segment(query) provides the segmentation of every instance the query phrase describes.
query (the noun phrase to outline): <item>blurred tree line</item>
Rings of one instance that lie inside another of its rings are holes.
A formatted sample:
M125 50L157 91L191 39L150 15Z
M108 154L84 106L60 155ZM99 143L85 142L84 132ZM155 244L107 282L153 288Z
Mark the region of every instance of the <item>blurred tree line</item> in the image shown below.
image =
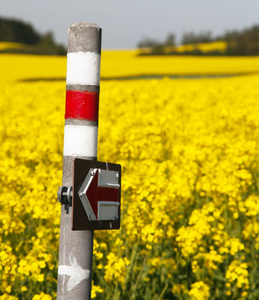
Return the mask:
M36 31L31 24L15 19L11 19L0 17L0 41L9 42L13 42L22 43L27 46L17 49L5 49L0 52L19 53L34 54L57 55L66 55L66 48L62 45L56 43L52 32L48 32L44 34L41 34Z
M226 52L226 54L231 55L259 55L259 25L255 25L250 28L242 30L243 31L231 31L226 33L223 37L223 39L227 42L228 46Z
M214 38L210 31L201 31L200 33L196 33L192 31L184 33L182 36L180 44L183 45L196 45L200 43L208 43L218 41L226 41L227 46L224 52L215 50L205 53L198 49L194 47L194 50L190 51L190 50L180 53L176 51L176 38L173 33L169 33L164 42L161 42L155 39L145 38L137 44L138 49L148 48L151 50L148 52L143 52L142 54L156 55L167 54L171 54L177 55L181 54L186 55L186 54L197 55L235 55L239 56L248 55L259 55L259 25L255 25L251 27L240 31L235 30L231 31L228 31L222 35ZM170 51L166 50L168 46L172 47Z

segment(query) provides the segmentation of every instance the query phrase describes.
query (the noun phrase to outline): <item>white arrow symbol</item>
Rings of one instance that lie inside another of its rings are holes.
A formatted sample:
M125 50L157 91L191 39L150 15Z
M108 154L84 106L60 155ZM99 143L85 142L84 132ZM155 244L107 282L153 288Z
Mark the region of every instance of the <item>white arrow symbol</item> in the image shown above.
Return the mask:
M120 194L119 189L120 189L119 178L119 171L106 170L94 168L90 168L90 169L85 179L78 192L81 202L87 215L89 220L94 221L99 220L117 220L119 213L119 205L120 207L119 198Z
M58 274L61 275L65 275L70 277L68 281L67 288L68 291L70 291L82 281L82 280L87 279L88 279L90 275L90 271L88 270L83 269L77 262L75 257L71 254L70 253L69 259L71 266L61 265L58 268Z

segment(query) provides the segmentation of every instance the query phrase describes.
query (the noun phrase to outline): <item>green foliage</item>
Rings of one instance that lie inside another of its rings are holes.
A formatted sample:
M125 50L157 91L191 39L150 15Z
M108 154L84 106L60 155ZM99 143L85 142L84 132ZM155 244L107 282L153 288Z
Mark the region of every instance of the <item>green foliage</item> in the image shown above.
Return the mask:
M41 37L39 33L35 31L35 29L29 24L22 21L16 20L14 19L0 18L0 41L17 42L27 44L36 44L40 42Z
M228 42L228 46L226 52L226 54L231 55L259 55L259 25L257 25L239 32L238 31L228 32L226 35L226 41Z
M192 31L184 33L181 40L181 45L193 45L195 49L191 50L187 50L180 53L173 48L169 51L166 47L175 45L175 35L170 33L164 43L148 38L146 38L142 41L138 43L138 48L145 48L149 47L151 51L145 52L141 52L140 55L208 55L237 55L244 56L255 55L259 55L259 25L255 25L250 28L239 31L235 30L231 31L228 31L221 36L213 38L211 31L201 31L200 33L196 33ZM225 51L214 51L204 52L195 47L197 44L214 42L219 40L227 42L227 47Z
M173 33L169 33L164 42L159 42L158 40L146 37L142 40L144 41L140 41L137 46L139 48L149 48L152 50L147 54L158 55L164 54L164 47L171 47L175 46L175 36Z
M165 46L174 46L175 44L175 35L172 33L170 33L167 37L165 41Z
M185 45L188 44L204 43L213 41L212 34L210 31L203 31L199 33L192 32L188 32L184 33L181 42L181 44Z
M56 55L66 55L66 50L64 46L58 44L54 41L54 37L52 32L48 32L45 34L40 34L28 23L18 20L14 19L0 18L0 41L11 42L15 42L22 43L26 45L26 47L17 49L5 49L0 51L0 53L14 53L33 54Z
M148 38L150 37L145 37L143 40L138 43L137 47L140 48L153 47L151 48L155 47L160 44L160 42L154 39Z

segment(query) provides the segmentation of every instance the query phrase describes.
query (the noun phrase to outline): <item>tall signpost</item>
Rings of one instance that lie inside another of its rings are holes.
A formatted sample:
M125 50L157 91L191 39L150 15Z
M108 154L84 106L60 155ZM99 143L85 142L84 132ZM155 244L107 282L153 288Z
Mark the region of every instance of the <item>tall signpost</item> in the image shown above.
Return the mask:
M59 188L58 197L62 205L61 214L57 300L91 300L92 263L94 229L118 229L120 225L120 165L111 164L97 161L98 118L99 100L100 67L101 47L101 29L96 24L88 23L75 23L69 28L68 37L66 96L63 161L63 174L62 187Z

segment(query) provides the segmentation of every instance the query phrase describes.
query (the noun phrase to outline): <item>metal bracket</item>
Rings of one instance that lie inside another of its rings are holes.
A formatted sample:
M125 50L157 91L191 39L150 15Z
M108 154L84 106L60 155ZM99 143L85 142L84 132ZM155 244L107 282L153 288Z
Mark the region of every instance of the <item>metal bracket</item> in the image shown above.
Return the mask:
M59 189L57 193L58 199L60 203L65 205L65 207L64 207L68 215L69 211L69 207L72 206L72 186L68 187L62 186L63 187L59 187Z

